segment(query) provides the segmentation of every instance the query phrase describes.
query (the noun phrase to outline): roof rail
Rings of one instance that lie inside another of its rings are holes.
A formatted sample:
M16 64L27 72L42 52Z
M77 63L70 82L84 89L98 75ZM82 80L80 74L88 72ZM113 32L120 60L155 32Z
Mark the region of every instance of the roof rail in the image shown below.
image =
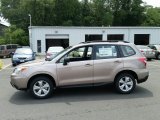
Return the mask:
M131 43L127 41L115 40L108 40L102 41L98 40L96 41L92 41L80 42L80 44L84 43L82 44L88 43L101 42L118 42Z

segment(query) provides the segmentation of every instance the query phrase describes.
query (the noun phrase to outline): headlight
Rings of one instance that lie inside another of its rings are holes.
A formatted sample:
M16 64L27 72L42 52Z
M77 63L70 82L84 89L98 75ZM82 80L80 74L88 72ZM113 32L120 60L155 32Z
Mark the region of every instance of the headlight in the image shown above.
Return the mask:
M29 68L25 67L18 67L20 68L15 68L13 72L14 74L18 74L27 70Z

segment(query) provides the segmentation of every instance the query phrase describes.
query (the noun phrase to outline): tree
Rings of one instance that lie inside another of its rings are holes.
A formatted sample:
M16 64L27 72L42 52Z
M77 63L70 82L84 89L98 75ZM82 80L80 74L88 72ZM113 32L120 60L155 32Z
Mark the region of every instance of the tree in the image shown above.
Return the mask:
M112 21L113 17L111 10L109 7L109 2L105 0L93 0L92 3L93 1L92 6L94 17L93 16L94 20L94 25L97 26L107 26L112 25Z
M56 25L59 26L77 26L81 24L80 15L81 17L80 12L81 14L80 9L80 4L78 0L55 0L55 7L54 9L55 13Z
M28 41L28 37L25 32L25 31L19 28L17 28L14 24L13 26L9 26L11 27L5 29L4 32L5 30L4 38L5 44L9 43L10 44L15 44L24 45L25 46L29 44Z
M137 26L142 24L144 20L145 16L144 14L145 8L145 7L141 5L143 3L142 0L112 0L112 8L114 17L113 21L113 25L116 26Z
M146 13L146 18L143 24L141 25L148 26L160 26L160 8L147 7L146 10L147 8Z

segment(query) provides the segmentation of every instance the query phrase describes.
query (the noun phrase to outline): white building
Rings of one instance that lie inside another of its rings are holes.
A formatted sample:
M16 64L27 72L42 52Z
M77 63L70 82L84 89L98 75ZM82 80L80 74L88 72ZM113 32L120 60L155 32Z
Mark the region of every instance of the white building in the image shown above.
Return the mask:
M131 42L137 44L141 45L156 44L160 44L160 27L65 27L45 26L31 26L30 28L29 26L30 44L30 45L33 50L34 51L38 53L43 54L47 51L48 47L53 46L63 46L64 48L77 44L81 42L99 40L105 41L108 40L122 40Z

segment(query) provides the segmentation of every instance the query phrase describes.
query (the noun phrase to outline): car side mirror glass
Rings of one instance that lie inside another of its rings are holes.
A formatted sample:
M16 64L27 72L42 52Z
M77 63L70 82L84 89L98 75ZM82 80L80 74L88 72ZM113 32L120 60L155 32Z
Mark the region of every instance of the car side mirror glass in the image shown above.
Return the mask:
M66 57L65 59L64 57L63 65L67 65L70 61L70 58Z

